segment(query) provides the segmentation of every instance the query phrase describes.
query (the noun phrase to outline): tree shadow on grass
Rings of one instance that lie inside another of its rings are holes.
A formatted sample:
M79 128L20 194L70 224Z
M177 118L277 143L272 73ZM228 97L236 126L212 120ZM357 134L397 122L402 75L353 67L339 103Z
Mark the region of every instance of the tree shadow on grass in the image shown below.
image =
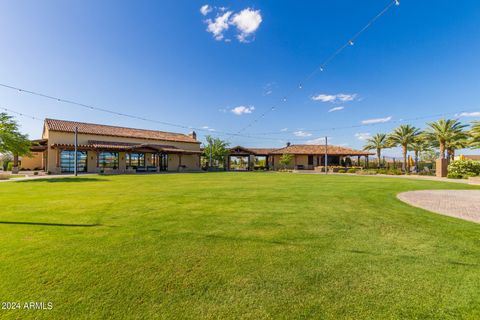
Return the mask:
M90 178L83 177L79 178L71 177L67 177L65 178L45 178L26 180L19 180L14 182L19 183L27 183L46 182L50 183L67 182L71 183L84 182L103 181L107 181L106 179Z
M28 222L8 221L0 221L0 224L21 225L28 225L45 226L66 227L97 227L102 225L98 223L92 224L72 224L52 223L32 222Z

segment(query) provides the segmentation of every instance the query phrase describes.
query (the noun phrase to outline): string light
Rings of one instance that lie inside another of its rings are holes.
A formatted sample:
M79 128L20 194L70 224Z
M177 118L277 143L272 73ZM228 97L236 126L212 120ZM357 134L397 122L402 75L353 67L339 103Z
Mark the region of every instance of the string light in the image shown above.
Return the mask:
M0 86L7 88L19 90L19 92L23 92L35 95L65 103L75 105L93 110L104 112L116 115L160 124L175 127L186 129L193 129L199 131L203 131L211 133L209 130L201 128L193 128L189 126L161 121L151 119L130 114L118 112L104 108L101 108L65 99L59 98L44 94L11 86L0 83ZM400 4L399 0L394 0L372 19L356 34L345 44L340 47L330 56L301 83L299 89L303 88L303 84L316 74L317 71L323 72L328 64L332 61L349 45L353 45L353 39L357 38L371 26L378 19L390 9L394 5L398 6ZM231 136L237 136L252 137L239 134L244 131L244 130L251 127L253 122L237 133L222 132ZM262 114L262 118L270 112L276 110L273 106L270 110ZM283 102L287 101L287 96L282 97ZM258 119L255 119L254 123L258 122Z
M317 68L300 83L303 84L309 80L319 71L324 72L327 65L333 61L343 50L349 46L354 46L354 40L361 36L361 34L365 32L368 29L382 16L394 5L399 5L399 0L393 0L382 10L375 16L359 31L345 43L342 45L323 61L318 68ZM287 100L287 95L282 99L285 103ZM238 132L243 132L243 129ZM300 90L302 88L299 86Z

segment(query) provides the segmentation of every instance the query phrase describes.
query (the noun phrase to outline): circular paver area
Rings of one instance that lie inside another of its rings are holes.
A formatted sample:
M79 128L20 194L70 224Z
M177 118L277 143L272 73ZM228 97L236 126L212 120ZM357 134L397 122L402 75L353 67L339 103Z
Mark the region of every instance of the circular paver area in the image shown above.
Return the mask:
M401 200L413 206L437 213L475 222L480 224L480 190L422 190L400 193L397 197Z

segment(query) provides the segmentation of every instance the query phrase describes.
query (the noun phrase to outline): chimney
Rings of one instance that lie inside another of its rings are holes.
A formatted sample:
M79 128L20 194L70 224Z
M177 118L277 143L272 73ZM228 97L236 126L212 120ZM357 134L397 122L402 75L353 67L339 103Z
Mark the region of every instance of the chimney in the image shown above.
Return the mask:
M195 140L197 139L197 135L195 131L193 131L188 135L191 137Z
M290 142L287 142L286 146L288 147L292 144Z

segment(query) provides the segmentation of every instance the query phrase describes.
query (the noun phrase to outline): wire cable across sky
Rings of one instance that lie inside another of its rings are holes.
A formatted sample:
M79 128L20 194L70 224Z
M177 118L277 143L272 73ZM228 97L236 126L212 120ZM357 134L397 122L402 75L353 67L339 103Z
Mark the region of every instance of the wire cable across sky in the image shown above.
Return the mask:
M285 103L294 91L298 89L303 89L304 85L319 72L324 72L329 64L340 54L347 48L353 46L358 38L365 32L380 18L389 11L392 7L401 5L399 0L394 0L389 2L389 4L370 20L369 20L367 24L351 37L343 44L339 47L330 55L316 68L294 88L290 90L288 94L282 95L280 103ZM235 133L239 134L250 128L261 120L265 118L268 114L275 110L276 110L277 106L269 108L258 117L256 118L246 126ZM234 134L229 137L235 136Z

